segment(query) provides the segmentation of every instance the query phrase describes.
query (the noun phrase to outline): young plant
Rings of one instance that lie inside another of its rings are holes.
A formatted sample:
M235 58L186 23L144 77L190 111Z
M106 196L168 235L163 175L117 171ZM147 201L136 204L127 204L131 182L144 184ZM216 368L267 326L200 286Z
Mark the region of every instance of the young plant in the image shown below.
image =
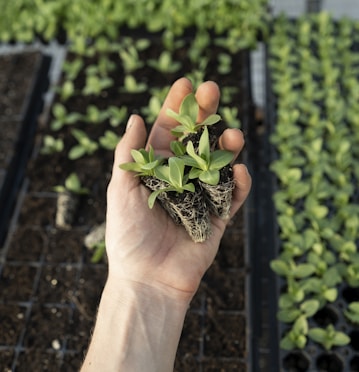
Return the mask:
M71 132L78 142L78 144L71 148L68 154L69 159L74 160L79 158L85 155L86 154L90 155L94 153L98 148L98 144L94 141L89 138L87 134L83 131L78 129L73 129Z
M83 187L77 174L73 172L65 179L65 181L64 185L58 185L53 187L54 191L60 193L64 193L69 192L76 195L82 195L87 194L89 193L89 189Z
M220 110L220 113L224 121L227 123L228 127L233 128L237 128L237 129L241 127L241 123L239 119L238 118L238 109L237 107L233 107L225 106Z
M350 337L344 333L340 331L336 331L333 325L329 324L325 329L319 328L320 327L310 329L308 332L308 337L315 341L319 343L328 351L334 346L344 346L350 343Z
M136 47L132 45L127 45L129 46L124 46L120 48L119 53L119 55L121 59L125 73L132 73L141 68L145 65L144 64L141 60L139 56L138 51Z
M119 108L116 106L109 106L107 112L108 110L108 115L110 124L112 127L116 127L125 122L125 120L128 115L128 110L127 106L123 106Z
M135 77L132 75L126 75L124 79L124 85L120 89L121 92L130 93L141 93L147 90L147 88L148 88L146 83L141 83L137 82Z
M303 349L306 345L307 341L308 329L308 323L307 319L305 315L302 315L297 318L292 327L290 331L281 339L280 344L280 348L287 350L291 350L295 348Z
M166 192L175 192L180 194L186 191L193 192L195 191L195 187L193 183L188 182L189 177L185 173L185 164L183 160L175 157L168 158L168 165L162 165L155 168L154 171L156 178L165 182L168 186L152 192L148 200L148 204L151 209L153 208L155 201L159 194Z
M345 311L344 309L344 314L348 320L355 324L359 325L359 303L358 301L354 301L349 304L347 309Z
M59 138L57 139L50 135L45 135L43 141L43 146L40 150L41 154L49 155L63 151L64 147L63 139Z
M113 85L113 81L111 78L107 77L101 77L96 75L90 74L86 77L86 81L85 86L81 92L85 95L92 95L99 96L102 92L104 90L112 86Z
M70 80L66 80L56 91L59 93L61 102L62 101L67 101L70 97L74 96L75 92L75 87L74 82Z
M101 146L102 147L106 149L111 151L115 149L120 139L120 138L117 134L112 131L108 130L106 130L104 134L104 135L99 138L99 142Z
M75 123L81 119L81 114L76 112L72 113L68 113L67 108L66 110L65 106L60 103L55 103L52 110L52 115L53 113L54 118L51 122L50 126L52 130L56 131L61 129L63 126L67 125L71 125Z
M84 60L80 57L78 57L72 61L65 60L63 64L63 68L64 74L67 80L71 81L75 80L82 69L84 64Z
M154 176L154 170L163 163L163 158L155 155L154 150L152 146L150 146L149 150L141 149L137 150L133 149L131 151L131 155L134 160L134 162L120 164L120 168L124 170L129 171L136 172L136 175L141 177L150 176Z
M217 114L213 114L208 116L203 122L197 123L197 121L199 110L199 106L193 93L189 93L183 100L177 113L170 109L167 110L167 115L173 118L181 124L171 130L173 135L181 138L181 139L191 133L197 133L200 128L207 126L212 125L220 121L221 117Z
M195 179L197 178L201 181L210 185L218 185L220 178L220 170L229 164L233 159L233 153L228 151L222 150L211 151L209 139L208 128L205 126L199 142L198 153L196 151L192 142L192 141L187 142L186 151L188 155L184 155L183 158L185 165L190 166L189 179Z
M158 59L151 59L147 62L149 66L153 68L162 73L173 73L178 71L181 67L181 62L177 62L172 59L172 52L164 50L160 55Z
M86 113L83 117L83 120L88 123L95 124L99 124L103 122L108 118L109 114L110 113L106 110L101 110L95 105L90 105L92 104L88 105L86 109Z

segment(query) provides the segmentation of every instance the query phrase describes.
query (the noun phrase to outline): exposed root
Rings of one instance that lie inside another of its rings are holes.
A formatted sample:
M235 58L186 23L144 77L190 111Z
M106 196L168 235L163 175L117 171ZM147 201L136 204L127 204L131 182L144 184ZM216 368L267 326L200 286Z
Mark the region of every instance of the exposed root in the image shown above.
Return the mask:
M225 183L220 183L215 186L211 185L201 182L201 186L204 191L207 203L210 209L210 213L211 213L223 219L227 218L229 216L232 198L232 193L235 186L235 182L232 178Z
M176 224L182 224L194 242L204 242L211 234L211 227L208 209L200 188L196 193L184 191L181 195L174 192L164 192L159 195L158 199L162 206L169 214ZM150 190L154 191L167 187L166 183L155 178L149 177L143 177L142 181Z

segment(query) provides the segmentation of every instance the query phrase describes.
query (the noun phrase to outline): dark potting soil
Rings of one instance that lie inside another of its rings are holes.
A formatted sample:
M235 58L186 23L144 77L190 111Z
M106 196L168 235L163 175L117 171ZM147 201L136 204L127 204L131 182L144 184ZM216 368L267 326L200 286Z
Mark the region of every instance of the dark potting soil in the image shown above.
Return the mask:
M106 279L107 267L105 263L91 263L92 253L84 247L83 238L92 227L104 221L106 206L106 189L111 173L113 155L111 151L99 150L94 154L71 162L65 152L49 156L39 154L43 136L49 134L64 139L66 151L75 144L70 132L71 128L66 126L56 133L49 130L49 123L40 122L37 129L34 153L28 165L26 179L22 186L22 194L19 198L12 228L0 253L0 362L1 370L32 371L78 371L90 338L102 289ZM248 350L247 287L247 269L243 210L230 222L213 265L206 274L188 312L177 354L175 365L175 371L247 371ZM112 105L120 106L127 105L130 111L135 112L148 103L149 93L135 94L120 94L117 89L123 83L123 70L117 57L111 56L117 64L111 75L115 81L114 86L101 96L75 96L65 103L68 110L84 113L84 108L90 103L102 108ZM55 227L56 194L51 190L54 185L63 184L64 180L72 170L78 174L84 186L90 188L91 194L81 199L72 230L67 231L60 230ZM233 98L234 105L239 106L241 119L248 107L248 92L243 90L243 81L249 78L241 73L247 62L246 53L240 53L234 56L231 75L217 75L213 62L206 78L216 80L220 86L229 85L242 88ZM177 74L164 74L145 67L134 74L139 81L146 81L151 87L169 85L189 71L190 66L184 48L176 52L184 67ZM100 125L80 123L78 128L85 130L90 137L97 139L107 128L121 133L123 127L113 128L106 122ZM155 46L146 51L142 59L157 58L161 50ZM85 76L84 68L75 82L77 87L82 87ZM218 49L214 53L210 58L215 58Z

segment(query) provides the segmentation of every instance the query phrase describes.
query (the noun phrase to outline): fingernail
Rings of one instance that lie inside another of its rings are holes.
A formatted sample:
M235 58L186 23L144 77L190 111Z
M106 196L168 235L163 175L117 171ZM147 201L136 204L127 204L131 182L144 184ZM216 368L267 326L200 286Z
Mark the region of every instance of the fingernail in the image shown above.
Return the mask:
M131 128L134 123L135 119L135 116L132 114L129 118L127 123L126 130L127 131Z

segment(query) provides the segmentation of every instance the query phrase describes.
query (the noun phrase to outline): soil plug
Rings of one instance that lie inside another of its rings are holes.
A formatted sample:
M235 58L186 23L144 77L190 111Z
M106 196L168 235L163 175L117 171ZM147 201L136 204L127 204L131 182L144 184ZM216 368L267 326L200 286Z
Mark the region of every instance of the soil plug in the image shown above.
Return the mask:
M216 185L211 185L204 182L200 182L200 184L203 189L205 195L206 201L210 209L210 213L214 214L220 218L225 219L229 217L230 210L231 206L233 189L235 188L235 183L233 179L232 172L232 168L228 166L221 170L220 182Z
M55 223L58 228L66 230L70 229L73 223L79 203L80 197L81 195L90 193L88 189L82 187L79 179L76 173L71 173L66 179L64 185L59 185L54 187L54 190L58 193L57 204L56 218Z
M71 229L78 206L79 202L79 196L68 191L58 192L57 202L56 221L56 227L62 229L67 230Z

